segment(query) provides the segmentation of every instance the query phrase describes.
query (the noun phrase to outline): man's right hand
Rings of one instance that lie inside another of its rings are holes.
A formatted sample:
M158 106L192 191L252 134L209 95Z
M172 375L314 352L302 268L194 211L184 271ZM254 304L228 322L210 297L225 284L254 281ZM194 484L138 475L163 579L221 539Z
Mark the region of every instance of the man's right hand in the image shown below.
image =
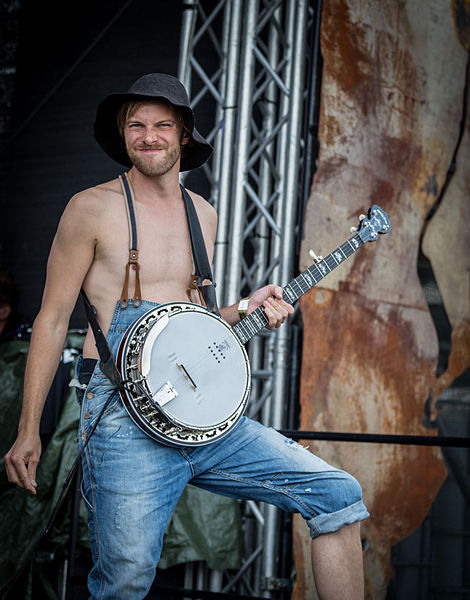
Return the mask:
M17 439L9 451L4 458L8 480L13 483L29 491L35 495L37 486L36 479L36 471L41 453L41 442L38 434L30 436L19 434Z

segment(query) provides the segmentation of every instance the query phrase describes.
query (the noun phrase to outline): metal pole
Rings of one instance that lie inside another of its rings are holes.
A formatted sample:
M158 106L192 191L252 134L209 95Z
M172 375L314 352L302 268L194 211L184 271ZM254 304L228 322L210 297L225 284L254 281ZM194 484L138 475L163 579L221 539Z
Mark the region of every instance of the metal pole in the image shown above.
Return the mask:
M300 136L302 120L302 105L304 85L304 60L307 14L307 0L294 0L297 11L295 23L295 33L291 39L295 41L290 79L289 113L290 117L288 131L285 163L287 167L283 181L282 198L282 215L283 232L281 240L280 264L277 270L279 283L284 284L293 277L293 262L297 205L299 193L299 178ZM276 428L280 427L283 420L283 409L285 397L287 356L290 327L281 327L276 340L274 376L273 409L271 425Z
M264 284L265 266L269 263L270 241L270 230L265 219L260 219L257 228L257 245L255 255L255 261L257 265L256 276L256 287ZM275 83L271 81L266 90L263 108L265 112L263 120L263 138L269 138L276 124L276 119L278 111L278 94ZM270 168L271 164L266 158L262 158L260 173L260 184L259 193L262 204L266 207L273 192L273 175ZM250 360L253 370L260 369L264 359L266 340L259 335L250 342ZM279 58L279 34L277 28L272 25L269 32L269 64L276 66ZM260 395L261 383L254 378L252 386L252 400ZM271 161L275 162L275 138L265 150ZM274 21L279 21L281 16L279 7L274 14Z
M190 97L191 97L191 79L190 60L193 48L194 33L197 19L197 9L198 3L196 0L190 3L186 1L183 6L182 24L180 38L180 51L178 69L178 77L185 86Z
M217 177L219 185L217 206L218 212L218 228L215 248L214 267L215 281L219 284L217 289L220 305L227 304L225 279L227 272L227 254L229 242L229 226L232 209L231 188L234 157L236 151L235 140L236 132L239 56L243 0L232 0L230 10L226 10L225 24L230 33L228 40L225 83L225 89L223 94L224 104L221 108L222 134L218 142L220 146L220 163Z
M194 32L196 27L198 2L196 1L191 3L185 2L183 5L182 24L180 38L180 50L178 68L178 79L182 82L186 89L189 97L191 97L191 74L190 61L193 50ZM187 173L180 173L180 181L183 185Z
M220 172L223 148L224 110L225 101L224 98L224 93L227 83L227 49L229 45L230 27L230 20L232 1L228 0L224 5L224 15L222 28L221 57L220 74L218 89L218 96L215 98L216 104L214 127L215 134L212 142L214 147L214 151L211 164L211 180L210 201L214 207L218 214L219 224L220 222L220 213L224 210L220 205ZM218 282L217 276L214 281Z
M278 220L283 226L280 248L280 263L276 271L278 281L282 284L290 280L292 273L292 263L295 221L298 192L298 176L301 118L304 69L304 60L307 4L306 0L290 1L288 24L288 39L293 44L291 65L288 69L289 77L288 81L290 92L288 98L284 97L282 114L286 114L283 109L287 108L289 116L288 126L284 131L282 147L285 151L282 195L282 200L279 204L279 212L281 216ZM287 357L290 333L290 328L285 326L277 332L274 351L273 393L272 397L270 425L279 429L283 421L286 391L287 371ZM279 534L279 510L272 506L266 506L265 515L265 529L263 561L263 571L265 579L268 583L277 573L277 553Z
M235 303L239 296L241 272L240 266L243 256L243 238L245 214L245 204L246 164L249 152L253 81L254 57L253 48L256 32L256 22L258 11L258 0L249 0L246 24L243 39L243 57L241 69L242 73L240 84L240 104L237 146L237 151L232 190L233 203L231 235L231 243L228 254L227 276L225 300L229 304Z

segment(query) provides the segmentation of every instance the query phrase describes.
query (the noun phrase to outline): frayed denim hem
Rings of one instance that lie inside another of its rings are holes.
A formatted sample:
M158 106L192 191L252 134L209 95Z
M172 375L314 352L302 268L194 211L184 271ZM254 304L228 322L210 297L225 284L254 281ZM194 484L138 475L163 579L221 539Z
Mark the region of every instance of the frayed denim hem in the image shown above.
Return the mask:
M361 500L345 508L333 513L319 515L307 521L312 539L324 534L336 531L347 525L367 519L370 516L362 500Z

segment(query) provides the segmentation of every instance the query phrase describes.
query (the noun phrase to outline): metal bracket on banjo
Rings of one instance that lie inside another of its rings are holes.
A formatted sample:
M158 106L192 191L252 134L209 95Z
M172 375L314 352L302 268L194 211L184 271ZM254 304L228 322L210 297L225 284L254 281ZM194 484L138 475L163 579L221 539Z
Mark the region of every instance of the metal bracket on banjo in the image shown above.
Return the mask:
M144 380L139 381L137 379L133 381L129 380L125 381L124 390L132 395L136 402L140 402L140 407L149 414L154 414L158 413L163 422L170 424L175 427L179 427L179 424L170 417L161 407L179 395L169 382L154 394L150 393L146 385ZM168 394L168 398L164 398L165 390ZM163 392L161 396L158 396L159 392ZM134 386L134 391L131 387Z
M157 402L159 406L163 406L178 396L178 393L169 380L152 396L153 400Z

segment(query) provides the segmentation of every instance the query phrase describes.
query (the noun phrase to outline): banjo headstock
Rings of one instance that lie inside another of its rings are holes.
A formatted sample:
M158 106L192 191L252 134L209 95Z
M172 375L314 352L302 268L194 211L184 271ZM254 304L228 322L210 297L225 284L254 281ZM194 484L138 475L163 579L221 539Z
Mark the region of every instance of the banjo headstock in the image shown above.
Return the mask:
M388 233L391 229L390 221L387 214L383 209L376 205L374 205L369 209L367 217L363 215L360 217L360 221L357 232L363 243L368 242L376 241L378 237L378 234Z

